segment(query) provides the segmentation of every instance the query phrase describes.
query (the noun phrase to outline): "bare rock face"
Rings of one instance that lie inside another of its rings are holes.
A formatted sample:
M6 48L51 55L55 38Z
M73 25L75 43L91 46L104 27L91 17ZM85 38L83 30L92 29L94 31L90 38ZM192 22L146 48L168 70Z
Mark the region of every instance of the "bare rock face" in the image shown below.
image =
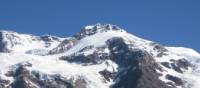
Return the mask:
M108 41L109 48L111 49L112 57L113 57L112 60L116 62L120 67L118 68L126 68L126 69L119 72L117 76L117 83L112 86L112 88L173 88L168 86L165 83L158 79L160 74L156 72L156 69L162 71L162 69L155 61L152 56L145 51L141 50L136 50L128 48L126 44L124 43L122 38L113 38L112 40Z
M73 38L68 38L64 40L56 47L49 51L49 54L55 54L62 53L68 50L73 47L76 43L77 39L72 37Z
M152 49L155 50L157 53L158 51L157 57L161 57L167 55L166 52L168 51L164 46L157 43L151 43L151 46L155 47Z
M135 57L130 57L128 58L133 59L127 67L127 69L119 73L119 75L120 81L114 85L113 84L113 88L174 88L168 86L158 78L160 74L156 72L156 68L158 70L162 70L162 69L154 60L149 54L145 52L146 53L141 53L141 51L138 52L134 52L138 54L139 52L141 55L141 57L133 58ZM135 54L133 53L132 55L134 56Z
M20 67L15 75L15 79L16 79L12 85L13 88L39 88L37 87L44 88L72 88L72 85L69 83L61 79L60 78L59 76L54 78L55 79L47 80L49 79L43 80L39 80L41 79L37 78L37 75L34 75L29 72L29 71L22 67Z
M188 68L192 66L187 60L183 58L184 59L175 60L171 60L172 63L171 64L172 69L173 69L178 72L181 73L185 72L182 70L188 70Z
M166 78L169 80L173 81L175 84L175 85L180 86L184 84L183 80L175 76L170 75L166 75ZM171 85L173 86L172 83Z
M4 43L3 36L4 38L3 33L4 32L0 32L0 52L9 52L9 51L6 47L7 43L5 41Z
M60 38L59 38L55 36L47 35L42 35L44 36L40 36L40 39L47 42L60 41L61 41Z
M101 63L101 58L96 54L94 54L86 56L83 54L79 54L81 55L73 56L68 57L70 56L64 56L59 59L64 60L65 60L71 63L79 63L84 65L91 64L96 64Z
M115 79L117 74L116 72L111 72L107 70L102 70L104 71L100 71L99 74L103 76L105 80L106 83L106 81L111 82L111 80Z
M90 65L94 64L92 65L96 64L99 64L103 62L108 59L110 59L110 57L108 53L102 52L100 51L104 50L104 47L98 48L91 54L87 55L83 54L80 53L83 51L89 48L92 48L90 47L86 47L84 48L77 53L79 53L81 54L76 54L76 53L69 56L64 56L60 57L61 60L65 60L72 63L77 63L85 65L91 64Z
M74 84L72 88L88 88L86 86L87 84L85 80L80 78L81 79L74 80L76 81L72 84Z
M9 85L10 81L8 80L4 80L0 78L0 88L6 88L6 85Z

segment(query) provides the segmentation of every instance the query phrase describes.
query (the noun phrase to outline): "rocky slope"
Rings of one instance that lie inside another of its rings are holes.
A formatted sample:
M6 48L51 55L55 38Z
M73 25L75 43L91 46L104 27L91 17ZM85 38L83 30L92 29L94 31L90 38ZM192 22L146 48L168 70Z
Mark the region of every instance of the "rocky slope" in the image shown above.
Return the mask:
M15 32L5 31L0 31L0 88L198 88L200 81L200 54L192 49L180 47L169 47L147 40L140 38L128 33L123 29L111 24L95 24L97 25L86 26L79 32L72 37L62 38L47 35L45 36L35 36L27 34L20 34Z

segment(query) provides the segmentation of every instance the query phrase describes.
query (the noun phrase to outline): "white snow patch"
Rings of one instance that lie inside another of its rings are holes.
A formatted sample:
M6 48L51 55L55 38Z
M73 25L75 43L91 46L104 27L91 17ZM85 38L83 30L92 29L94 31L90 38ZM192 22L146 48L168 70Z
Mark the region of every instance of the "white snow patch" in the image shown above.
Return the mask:
M108 83L104 83L103 80L102 76L99 73L99 72L109 68L106 63L103 63L98 65L84 66L77 64L73 63L69 63L65 61L57 60L59 59L49 56L41 56L22 54L16 54L14 53L10 54L0 54L1 59L0 62L0 77L5 77L4 80L9 78L4 76L7 71L8 73L9 69L15 69L16 66L14 65L21 63L28 62L34 65L31 66L33 67L28 67L28 69L34 71L38 71L42 73L53 75L59 74L64 77L73 77L80 76L85 77L86 81L90 83L89 85L88 83L89 88L108 88L112 83L113 82ZM116 65L110 61L110 65L114 64L113 68L116 69ZM44 80L45 80L44 76L43 79ZM47 77L46 79L48 79Z

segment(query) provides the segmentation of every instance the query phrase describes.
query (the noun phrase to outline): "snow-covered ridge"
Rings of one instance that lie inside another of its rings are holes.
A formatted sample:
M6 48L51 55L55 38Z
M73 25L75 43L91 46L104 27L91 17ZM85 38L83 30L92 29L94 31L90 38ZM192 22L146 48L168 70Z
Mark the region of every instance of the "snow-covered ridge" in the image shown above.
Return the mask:
M7 31L3 30L1 31L0 32L0 39L1 37L0 44L0 48L1 48L0 52L12 52L27 53L25 52L31 53L35 51L39 51L40 49L40 51L45 50L43 51L51 49L58 45L63 39L61 38L49 35L37 36L36 36L29 34L20 34L16 32L11 31Z

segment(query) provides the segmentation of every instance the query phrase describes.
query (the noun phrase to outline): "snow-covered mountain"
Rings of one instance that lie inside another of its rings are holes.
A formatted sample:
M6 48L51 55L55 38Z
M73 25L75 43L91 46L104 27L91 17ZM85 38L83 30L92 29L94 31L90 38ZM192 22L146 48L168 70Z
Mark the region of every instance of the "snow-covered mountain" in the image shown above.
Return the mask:
M64 38L49 35L43 36L35 36L27 34L21 34L9 31L0 31L0 88L199 88L200 84L200 54L192 49L181 47L172 47L164 46L155 42L143 39L126 32L125 30L115 25L107 24L95 24L97 25L86 26L79 32L72 37Z

